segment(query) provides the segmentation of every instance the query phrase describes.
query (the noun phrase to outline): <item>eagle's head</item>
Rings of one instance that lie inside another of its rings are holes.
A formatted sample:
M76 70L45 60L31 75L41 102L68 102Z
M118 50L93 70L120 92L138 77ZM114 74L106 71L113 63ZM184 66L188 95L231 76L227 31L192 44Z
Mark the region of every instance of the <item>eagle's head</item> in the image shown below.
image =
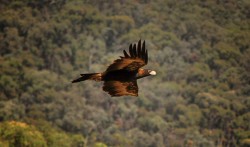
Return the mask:
M137 75L136 76L137 79L139 79L147 76L156 75L156 71L148 69L144 69L140 68L138 71Z

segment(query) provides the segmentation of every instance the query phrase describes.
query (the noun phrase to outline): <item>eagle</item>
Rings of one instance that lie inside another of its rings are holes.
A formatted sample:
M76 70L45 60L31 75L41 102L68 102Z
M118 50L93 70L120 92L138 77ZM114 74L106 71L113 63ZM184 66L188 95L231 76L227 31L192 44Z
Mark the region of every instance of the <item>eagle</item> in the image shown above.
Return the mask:
M148 62L148 52L145 48L145 39L142 44L140 39L137 44L130 44L129 49L129 51L123 50L123 52L124 56L120 56L120 58L115 60L104 72L100 73L94 73L80 74L81 77L78 78L72 81L72 83L76 83L82 81L89 80L102 81L104 82L103 86L103 90L108 93L113 97L123 96L127 95L132 96L138 96L138 90L137 79L143 78L147 76L156 75L156 71L148 69L143 69L142 67L146 65Z

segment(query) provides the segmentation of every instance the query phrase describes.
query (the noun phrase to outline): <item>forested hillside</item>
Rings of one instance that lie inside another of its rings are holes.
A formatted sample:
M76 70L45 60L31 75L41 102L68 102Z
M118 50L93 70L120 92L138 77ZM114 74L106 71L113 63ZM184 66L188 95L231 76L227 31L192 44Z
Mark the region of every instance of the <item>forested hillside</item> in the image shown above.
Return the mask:
M0 0L0 146L27 146L31 147L46 146L52 147L63 146L130 147L175 147L188 146L213 147L222 146L233 147L240 146L245 147L250 146L250 11L250 0L183 0L179 1L167 0L121 0L99 1L35 0ZM138 80L139 90L139 97L111 97L106 93L102 91L102 83L87 81L75 84L70 83L81 73L105 71L106 67L121 55L123 49L128 49L130 43L136 43L139 39L146 40L146 47L149 52L149 62L146 68L157 70L157 76L149 77Z

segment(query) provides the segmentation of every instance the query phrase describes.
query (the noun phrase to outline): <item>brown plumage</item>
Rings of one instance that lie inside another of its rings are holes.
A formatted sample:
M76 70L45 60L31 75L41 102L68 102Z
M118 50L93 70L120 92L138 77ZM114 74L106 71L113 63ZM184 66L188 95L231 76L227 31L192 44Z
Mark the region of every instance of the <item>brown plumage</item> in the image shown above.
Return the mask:
M119 59L115 60L106 70L105 72L101 73L99 73L81 74L81 77L76 79L71 82L74 83L87 80L104 81L104 83L103 90L107 92L112 96L121 96L125 95L138 96L138 92L137 79L138 79L151 75L156 75L156 72L151 70L145 69L140 68L144 66L148 63L148 53L146 49L145 48L145 40L141 45L141 40L139 40L138 44L130 44L129 49L129 53L127 53L124 49L123 52L124 56Z

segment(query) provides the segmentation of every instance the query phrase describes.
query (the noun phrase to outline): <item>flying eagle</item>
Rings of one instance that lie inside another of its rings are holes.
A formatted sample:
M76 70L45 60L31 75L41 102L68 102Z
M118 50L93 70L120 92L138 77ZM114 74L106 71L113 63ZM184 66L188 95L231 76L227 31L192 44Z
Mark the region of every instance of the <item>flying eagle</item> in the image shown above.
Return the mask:
M152 70L147 69L143 69L140 67L142 67L148 63L148 53L146 49L145 48L145 40L141 45L141 40L139 40L137 45L135 44L130 44L129 49L129 54L124 50L123 49L124 57L120 56L120 59L115 60L111 65L109 65L105 72L101 73L95 73L81 74L81 77L77 78L71 82L74 83L87 80L104 81L104 83L103 90L107 92L112 96L123 96L125 95L138 96L138 90L137 79L152 75L156 75L156 72Z

